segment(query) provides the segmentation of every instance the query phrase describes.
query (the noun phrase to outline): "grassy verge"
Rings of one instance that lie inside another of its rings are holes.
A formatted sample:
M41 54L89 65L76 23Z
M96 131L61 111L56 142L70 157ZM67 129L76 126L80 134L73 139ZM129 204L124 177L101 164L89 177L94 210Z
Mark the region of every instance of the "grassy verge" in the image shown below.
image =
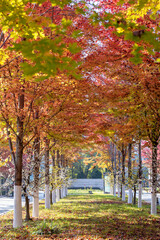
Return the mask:
M110 195L105 195L98 191L93 191L93 194L88 194L88 190L70 190L68 197L61 200L58 203L54 204L50 210L46 210L44 207L44 202L41 202L40 207L40 218L29 222L24 222L24 226L19 229L12 229L12 223L13 213L11 212L7 213L6 215L0 216L0 240L9 239L58 239L89 239L100 239L106 239L125 240L129 239L142 240L152 240L150 239L159 240L160 238L160 216L158 215L153 217L149 214L150 210L150 205L144 205L142 209L139 209L135 206L124 203L117 198Z

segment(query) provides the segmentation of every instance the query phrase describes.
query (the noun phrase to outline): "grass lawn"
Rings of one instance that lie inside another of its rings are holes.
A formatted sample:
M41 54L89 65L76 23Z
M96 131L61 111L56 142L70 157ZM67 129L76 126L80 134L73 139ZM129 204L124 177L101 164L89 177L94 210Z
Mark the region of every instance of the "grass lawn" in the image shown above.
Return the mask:
M150 205L145 204L142 209L139 209L135 206L122 202L119 198L104 194L100 191L93 191L93 194L88 194L88 190L69 190L69 197L62 199L57 203L52 206L50 210L46 210L44 207L44 200L40 204L40 218L32 221L26 222L23 223L23 227L19 229L13 229L12 224L13 212L10 212L0 217L0 240L9 239L36 239L34 240L43 239L84 239L114 239L125 240L130 239L141 240L139 239L148 240L160 240L160 215L155 216L154 217L150 215ZM24 216L25 212L23 212ZM159 213L160 214L160 208Z

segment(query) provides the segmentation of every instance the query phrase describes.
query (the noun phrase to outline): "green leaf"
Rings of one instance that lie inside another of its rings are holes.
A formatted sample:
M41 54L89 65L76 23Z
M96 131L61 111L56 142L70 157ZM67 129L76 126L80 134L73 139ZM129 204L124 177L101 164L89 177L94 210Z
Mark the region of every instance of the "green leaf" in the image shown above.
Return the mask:
M81 49L78 45L77 47L77 43L70 43L68 48L71 53L74 54L80 52Z

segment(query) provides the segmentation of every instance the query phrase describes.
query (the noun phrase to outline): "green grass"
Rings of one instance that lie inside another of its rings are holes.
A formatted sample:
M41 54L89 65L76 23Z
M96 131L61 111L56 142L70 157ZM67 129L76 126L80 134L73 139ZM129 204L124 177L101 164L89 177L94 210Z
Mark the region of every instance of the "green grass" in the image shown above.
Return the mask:
M12 229L12 223L13 213L11 212L3 216L0 216L0 240L9 239L80 239L95 239L104 239L129 240L133 239L138 240L152 240L150 239L159 240L160 238L160 215L154 216L154 217L150 215L150 205L145 204L142 209L139 209L135 206L122 202L118 197L103 194L101 191L93 191L93 194L89 194L87 189L83 190L69 190L69 194L68 197L53 205L50 210L46 210L44 206L44 200L40 205L40 218L32 221L23 223L23 228L17 229ZM39 235L44 233L46 235Z

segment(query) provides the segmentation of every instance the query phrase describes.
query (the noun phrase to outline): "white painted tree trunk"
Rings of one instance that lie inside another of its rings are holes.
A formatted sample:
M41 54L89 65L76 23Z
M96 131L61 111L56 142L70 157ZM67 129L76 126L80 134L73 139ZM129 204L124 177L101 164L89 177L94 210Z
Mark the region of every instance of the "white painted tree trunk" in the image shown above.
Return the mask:
M110 194L113 195L113 185L111 183Z
M114 184L113 189L113 195L116 196L116 184Z
M128 197L128 204L132 204L132 190L133 189L129 188Z
M62 185L60 190L61 192L61 198L63 198L64 197L63 192L63 187Z
M122 184L122 201L125 201L125 186L126 185Z
M49 186L47 183L45 186L45 208L50 209L50 195Z
M33 214L32 212L33 217L38 218L39 216L39 189L38 188L34 191L33 200Z
M151 183L152 169L150 168L148 168L148 178L149 186L151 189Z
M59 188L56 188L56 201L58 202L60 199L60 195Z
M65 188L66 196L68 195L68 188L67 187Z
M63 185L62 190L62 195L63 199L65 196L65 190L64 192L65 187Z
M142 184L143 183L139 184L138 197L138 208L141 208L142 206Z
M66 197L66 187L65 185L63 189L64 197Z
M52 200L53 204L56 203L56 190L55 188L52 192Z
M121 187L121 186L119 182L118 183L118 196L120 199Z
M155 192L154 192L152 188L151 199L151 213L152 215L156 215L157 213L157 196Z
M14 228L18 227L22 227L22 209L21 194L21 186L19 186L15 185L14 188L14 212L13 227Z

